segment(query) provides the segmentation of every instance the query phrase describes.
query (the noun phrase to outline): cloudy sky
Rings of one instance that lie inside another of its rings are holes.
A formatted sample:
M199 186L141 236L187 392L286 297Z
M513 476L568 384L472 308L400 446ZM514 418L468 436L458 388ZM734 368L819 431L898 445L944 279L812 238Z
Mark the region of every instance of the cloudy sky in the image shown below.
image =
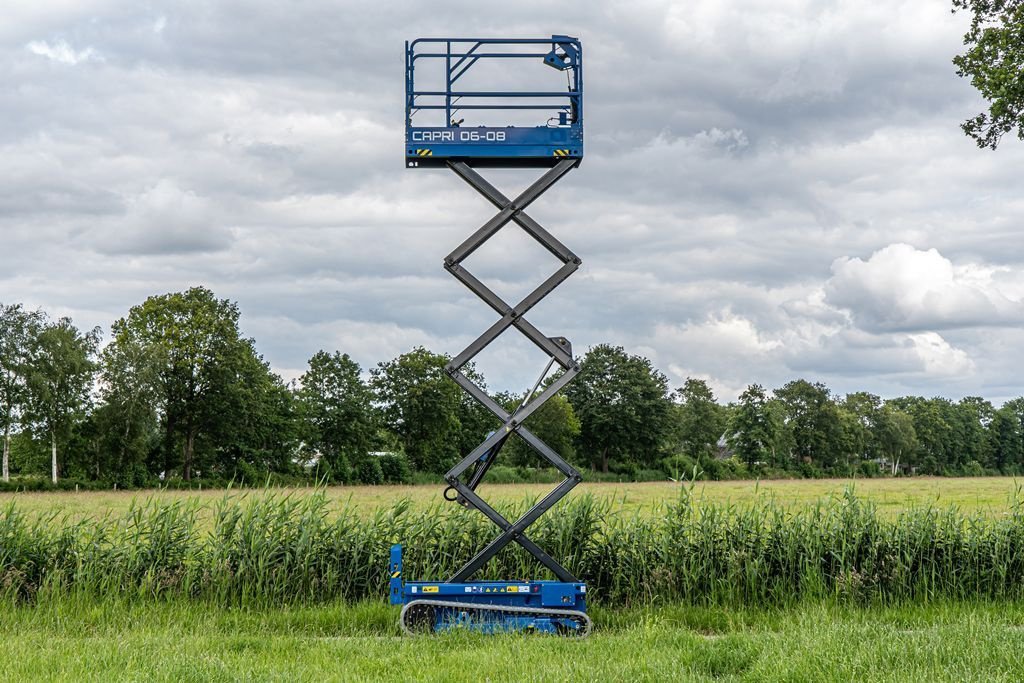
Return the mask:
M584 258L584 266L529 317L548 334L569 336L577 351L608 341L649 356L677 387L688 375L707 379L723 399L732 399L751 381L774 387L797 377L823 381L838 392L867 389L884 395L981 395L997 401L1024 393L1024 245L1023 144L1008 138L997 152L978 150L957 125L983 104L952 67L967 20L942 0L897 1L723 0L552 3L273 1L7 0L0 32L0 302L19 302L105 328L148 295L202 285L241 304L243 329L279 373L293 379L318 348L348 352L366 367L420 345L454 354L493 321L493 313L440 268L443 255L492 214L487 203L447 171L407 171L403 165L403 42L414 37L451 35L580 36L585 45L587 157L530 212ZM503 295L521 294L554 269L555 261L512 225L466 264ZM494 389L525 389L546 358L512 333L484 353L479 362ZM533 176L503 170L489 176L510 195Z

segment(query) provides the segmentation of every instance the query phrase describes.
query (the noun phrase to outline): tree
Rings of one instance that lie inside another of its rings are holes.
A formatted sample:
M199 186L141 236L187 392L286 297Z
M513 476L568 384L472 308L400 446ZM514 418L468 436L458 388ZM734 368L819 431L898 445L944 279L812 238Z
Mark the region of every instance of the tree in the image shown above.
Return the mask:
M892 474L896 474L901 462L907 462L918 449L918 441L913 419L907 414L891 403L886 403L881 408L876 417L874 428L874 438L877 445L879 456L888 459L892 464Z
M750 467L754 467L775 460L774 451L781 425L778 419L777 411L772 410L763 387L757 384L752 384L741 394L727 427L727 440L730 447L737 456Z
M115 340L106 346L101 355L100 393L102 402L92 415L98 426L96 454L90 474L97 479L106 477L125 486L142 484L148 477L147 461L154 448L158 446L160 422L157 409L161 405L159 352L154 344L146 344L122 334L119 341L115 324Z
M566 460L571 462L575 460L575 440L580 434L580 422L567 398L562 394L556 394L549 399L526 420L525 425L530 431ZM502 458L517 466L532 466L537 464L539 456L522 438L511 437L502 450ZM511 414L519 405L523 397L505 394L498 396L498 400ZM547 466L547 461L543 461L543 465Z
M581 373L564 390L581 424L580 434L577 440L577 449L592 467L607 473L613 460L626 467L640 466L652 468L656 465L658 451L668 434L670 406L666 377L654 368L649 360L641 356L627 354L622 347L599 345L590 349L581 361Z
M5 482L9 481L9 467L11 447L11 432L24 412L27 395L27 379L30 350L37 334L42 318L42 313L25 311L20 303L6 306L0 305L0 424L3 428L4 438L2 458L2 478Z
M1019 473L1024 447L1024 435L1021 430L1021 423L1012 401L1008 403L1001 408L995 411L987 429L988 442L988 449L991 459L990 466L1004 474L1015 474Z
M882 401L880 397L874 394L866 392L855 392L846 395L840 406L841 411L849 416L844 430L849 452L861 459L869 459L878 457L878 450L877 433L881 417Z
M221 363L211 369L212 387L204 413L207 417L199 437L195 463L207 471L225 477L241 477L251 482L260 482L271 472L284 472L297 469L298 425L293 394L279 376L272 372L267 362L255 351L253 339L240 339L233 344Z
M678 431L679 440L683 453L699 460L713 457L719 440L726 430L726 409L717 403L713 392L704 380L691 378L687 378L683 386L674 393L679 403L679 420Z
M499 427L501 423L498 418L469 394L460 389L458 393L460 400L457 413L459 422L459 431L458 450L460 454L465 455L469 453L479 445L491 432ZM462 374L472 381L486 393L487 385L485 378L476 369L474 364L470 361L461 370Z
M824 470L831 470L837 463L844 449L841 418L839 412L827 387L821 383L811 383L801 379L790 382L774 392L785 408L785 424L792 437L794 455L804 463L815 463Z
M927 399L912 396L890 399L886 404L911 417L916 446L914 450L905 454L905 462L924 468L922 472L935 474L960 470L966 462L962 456L964 446L960 441L954 428L954 407L948 399L938 398Z
M979 397L966 396L953 407L953 422L955 436L961 445L960 452L964 462L975 462L985 467L995 468L989 448L990 444L986 438L987 429L993 418L995 411L990 402Z
M337 352L330 354L321 350L308 360L309 369L300 377L300 387L296 394L303 423L303 437L309 447L318 454L322 463L328 467L334 477L345 480L350 466L356 471L366 457L376 437L377 426L372 401L372 392L362 379L360 366L347 355Z
M75 422L81 418L90 402L90 396L96 364L94 360L100 338L99 327L83 334L65 317L54 323L43 325L30 349L27 380L28 398L27 414L38 433L48 438L51 451L51 479L56 484L59 475L58 458L58 442L67 440Z
M208 288L196 287L183 292L152 296L113 324L110 357L128 364L124 369L125 376L139 371L138 387L121 386L125 393L136 397L151 396L161 417L164 438L162 470L167 476L180 464L183 479L190 480L193 474L198 442L216 435L221 443L228 437L234 439L235 457L251 446L243 437L242 423L252 427L259 422L246 418L245 410L262 410L253 401L283 402L285 389L254 350L252 340L241 338L238 326L239 310L233 301L218 299ZM207 453L215 452L215 439L207 439ZM117 375L112 371L106 378L112 381ZM215 458L209 464L216 466Z
M966 10L972 13L971 25L963 40L967 50L953 59L959 77L970 77L972 84L990 104L987 112L982 112L961 124L962 129L982 148L996 149L1003 136L1016 128L1018 138L1024 141L1024 0L953 0L954 11Z
M990 431L996 431L995 442L993 449L1005 469L1017 473L1024 472L1024 398L1016 398L1006 402L998 412L997 417L990 426Z
M459 418L462 390L444 372L449 357L432 353L423 347L419 347L388 362L381 362L371 373L370 385L381 408L385 425L399 437L414 469L427 472L441 472L453 463L459 452L461 424Z
M118 399L98 403L75 429L68 447L68 456L79 455L78 459L65 459L66 472L71 473L73 467L76 475L114 484L121 488L145 487L151 484L152 478L148 464L149 455L159 447L159 425L155 412L151 411L128 412Z

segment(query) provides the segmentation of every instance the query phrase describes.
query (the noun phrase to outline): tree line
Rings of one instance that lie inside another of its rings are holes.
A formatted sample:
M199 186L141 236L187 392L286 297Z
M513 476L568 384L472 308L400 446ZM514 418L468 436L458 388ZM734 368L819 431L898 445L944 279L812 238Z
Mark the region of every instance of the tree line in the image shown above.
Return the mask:
M419 347L365 371L348 354L318 350L299 379L286 384L257 352L254 341L240 334L238 305L199 287L147 298L114 323L104 346L100 329L79 330L69 318L54 319L18 304L0 305L0 426L3 432L3 480L8 487L40 486L43 481L87 486L222 485L230 481L327 481L339 483L380 483L435 479L500 425L495 418L446 376L447 356ZM753 383L733 403L721 404L706 381L692 377L675 389L649 359L610 345L597 345L583 355L580 375L529 419L530 429L575 465L592 471L591 478L741 477L1014 474L1024 472L1024 397L997 408L981 397L952 400L911 396L886 399L863 391L837 397L824 384L797 379L771 391ZM545 476L538 457L515 437L507 443L491 473L499 479L520 480ZM526 395L497 391L492 397L512 412ZM486 379L470 366L464 370L487 391Z

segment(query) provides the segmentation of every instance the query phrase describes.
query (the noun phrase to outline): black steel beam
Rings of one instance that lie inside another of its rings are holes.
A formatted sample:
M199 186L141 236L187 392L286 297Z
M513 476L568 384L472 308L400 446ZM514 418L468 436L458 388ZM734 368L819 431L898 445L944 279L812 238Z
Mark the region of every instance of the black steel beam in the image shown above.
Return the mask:
M579 483L579 478L565 480L534 506L518 520L507 527L503 527L504 531L450 578L448 582L465 582L502 549L512 541L516 541L552 571L561 581L572 582L579 580L540 549L534 546L550 563L545 561L524 542L534 545L522 534L527 528ZM468 494L477 498L475 502L490 507L473 492L460 483L456 488L464 495ZM491 512L501 517L498 513L491 508Z
M465 581L512 541L516 542L563 581L576 582L576 578L525 535L524 531L582 480L579 472L522 424L577 374L581 368L572 356L571 345L562 337L547 337L523 316L580 267L580 259L523 211L577 164L579 160L565 159L546 172L513 200L509 199L463 162L448 162L452 170L500 210L446 257L444 267L500 315L499 319L447 364L446 371L459 386L501 421L502 425L448 471L444 478L457 493L456 501L479 510L503 532L481 550L448 581ZM510 221L517 224L562 262L562 266L512 307L464 267L461 263ZM476 489L513 432L562 473L566 478L514 523L508 521L476 493ZM514 326L550 357L550 361L521 403L511 414L464 374L460 370L504 332ZM550 371L552 363L558 363L563 373L540 392L536 392ZM465 482L461 476L473 468Z

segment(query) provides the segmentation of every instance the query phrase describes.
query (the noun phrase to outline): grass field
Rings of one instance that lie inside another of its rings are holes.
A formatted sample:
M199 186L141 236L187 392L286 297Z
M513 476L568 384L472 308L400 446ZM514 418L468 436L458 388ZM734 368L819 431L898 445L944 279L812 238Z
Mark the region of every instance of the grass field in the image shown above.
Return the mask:
M71 526L51 520L39 528L0 513L0 590L46 566L59 577L0 605L0 680L151 681L317 680L502 681L710 680L743 681L1020 681L1024 668L1024 530L1015 479L914 479L719 482L699 483L692 491L699 515L678 517L680 484L586 484L581 489L603 503L572 502L548 536L559 557L594 550L575 558L604 588L594 593L595 634L583 642L540 636L483 636L461 633L412 638L399 635L396 610L378 600L350 601L378 591L394 502L411 501L397 535L415 533L421 562L460 563L493 529L473 526L478 515L450 515L437 527L426 524L442 503L440 487L335 487L318 504L310 489L297 489L291 503L277 492L253 491L225 507L240 523L214 525L214 510L226 492L90 492L2 494L0 504L29 513L96 521ZM489 486L484 496L512 504L547 491L550 486ZM574 532L572 518L594 508L606 529L588 547L586 525ZM336 529L317 515L322 508L330 516L356 515ZM197 525L190 523L188 510L172 503L195 501ZM359 590L346 594L347 580L365 571ZM660 598L645 587L678 585ZM867 509L843 494L851 483ZM132 502L147 499L152 503L130 513ZM923 509L959 509L946 516Z
M854 486L858 498L873 502L882 513L893 513L911 506L957 507L964 511L984 511L999 514L1007 511L1019 481L1010 477L946 478L916 477L892 479L844 479L698 482L694 490L698 500L742 504L761 498L786 506L808 505L841 493L849 486ZM224 490L190 491L147 490L143 491L111 491L0 493L0 506L14 501L19 509L28 512L65 512L75 517L91 517L121 513L135 500L151 498L162 501L193 500L206 507L226 495ZM414 486L344 486L326 488L327 495L339 506L350 505L368 512L406 498L419 507L443 502L442 487L437 485ZM678 498L680 484L672 482L625 483L584 483L570 494L570 499L584 493L614 500L617 508L624 511L647 510ZM549 484L482 485L480 491L485 499L508 503L542 495L553 487ZM315 489L295 489L296 495L306 495Z
M161 603L141 605L85 602L13 609L0 612L0 680L106 681L225 681L248 680L313 681L691 681L1019 681L1024 667L1024 604L963 604L922 607L855 609L817 604L777 611L696 609L683 606L644 610L595 611L598 630L584 642L544 636L478 636L462 633L411 638L398 635L395 625L397 610L379 604L231 611L194 604Z

